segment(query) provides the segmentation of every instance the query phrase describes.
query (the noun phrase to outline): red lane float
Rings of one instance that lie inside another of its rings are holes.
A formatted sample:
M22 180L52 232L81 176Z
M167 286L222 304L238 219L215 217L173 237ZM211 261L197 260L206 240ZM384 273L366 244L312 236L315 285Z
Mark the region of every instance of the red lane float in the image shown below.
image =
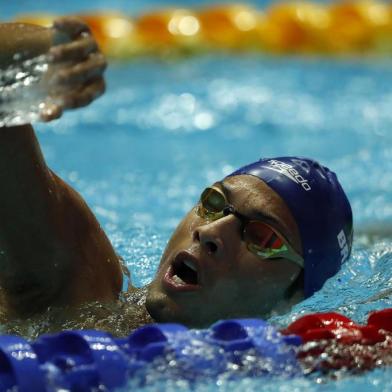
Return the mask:
M386 331L392 333L392 308L388 308L390 309L386 309L379 311L373 312L369 315L368 320L368 325L370 325L378 327L378 328Z
M297 320L280 332L286 335L296 334L301 337L304 343L296 354L307 374L317 371L330 374L331 371L340 371L345 370L356 373L373 369L377 367L392 366L392 308L370 313L366 325L358 325L348 318L337 313L319 313L306 315Z
M373 344L384 341L388 333L392 332L392 309L384 309L386 310L377 311L370 314L367 325L357 325L349 318L334 312L326 313L319 313L307 315L302 317L291 324L285 329L280 332L286 335L293 334L301 336L304 343L312 341L327 340L334 339L341 343L350 344L356 343L369 344Z

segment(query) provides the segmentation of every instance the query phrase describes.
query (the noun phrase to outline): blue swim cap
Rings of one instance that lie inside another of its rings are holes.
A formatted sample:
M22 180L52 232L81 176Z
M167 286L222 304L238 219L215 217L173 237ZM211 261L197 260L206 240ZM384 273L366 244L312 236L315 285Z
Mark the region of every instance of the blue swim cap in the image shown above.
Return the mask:
M298 157L279 157L275 158L263 159L245 166L237 170L228 176L244 175L243 174L255 176L262 180L282 198L289 208L298 226L302 242L302 247L304 259L304 289L305 297L309 297L321 288L327 279L335 275L351 253L352 239L352 212L350 204L337 178L336 174L314 160Z

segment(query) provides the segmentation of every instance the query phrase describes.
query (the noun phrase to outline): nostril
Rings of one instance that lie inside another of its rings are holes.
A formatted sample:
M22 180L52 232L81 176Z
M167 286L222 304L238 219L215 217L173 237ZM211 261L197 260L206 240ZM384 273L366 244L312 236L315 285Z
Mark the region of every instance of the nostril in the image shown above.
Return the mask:
M202 230L196 229L193 233L193 239L195 242L199 242L202 248L206 251L211 254L217 252L219 247L214 237L206 233Z
M200 238L198 230L195 230L193 234L193 239L198 242L200 242Z
M209 253L214 253L216 252L218 248L216 244L214 242L208 241L205 244L205 245Z

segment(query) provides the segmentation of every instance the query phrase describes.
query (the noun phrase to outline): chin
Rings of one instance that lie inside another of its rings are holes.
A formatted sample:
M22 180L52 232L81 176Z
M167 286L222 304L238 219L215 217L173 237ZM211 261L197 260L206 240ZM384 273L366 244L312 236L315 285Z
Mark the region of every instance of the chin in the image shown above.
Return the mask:
M184 323L184 319L181 315L181 311L179 307L167 294L162 291L158 289L153 285L150 285L146 300L146 306L147 310L153 319L158 322L171 322Z
M193 304L179 304L167 294L151 285L146 300L146 306L147 310L153 319L158 322L171 323L179 323L191 328L201 328L208 327L217 319L209 317L203 314L203 311Z

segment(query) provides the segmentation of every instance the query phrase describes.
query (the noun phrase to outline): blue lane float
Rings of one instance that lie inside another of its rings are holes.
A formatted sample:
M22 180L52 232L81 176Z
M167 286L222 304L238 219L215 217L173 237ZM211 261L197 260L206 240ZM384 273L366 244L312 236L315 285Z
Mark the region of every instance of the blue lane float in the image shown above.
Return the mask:
M151 324L140 328L126 338L115 338L107 333L93 330L79 331L67 331L52 335L44 335L31 343L22 338L13 336L0 336L0 391L6 391L14 388L20 392L47 391L62 389L74 391L85 391L102 389L111 391L124 386L131 380L137 380L138 385L144 385L150 370L158 363L162 366L170 363L169 372L165 372L165 377L170 377L170 371L179 373L190 382L195 381L200 377L204 380L210 377L216 377L231 367L237 369L238 376L262 376L283 375L290 377L302 374L296 355L295 347L301 345L301 338L297 336L283 336L274 328L261 320L251 319L218 321L211 328L204 330L190 330L180 324ZM246 363L250 359L252 364ZM231 377L235 377L235 371Z

